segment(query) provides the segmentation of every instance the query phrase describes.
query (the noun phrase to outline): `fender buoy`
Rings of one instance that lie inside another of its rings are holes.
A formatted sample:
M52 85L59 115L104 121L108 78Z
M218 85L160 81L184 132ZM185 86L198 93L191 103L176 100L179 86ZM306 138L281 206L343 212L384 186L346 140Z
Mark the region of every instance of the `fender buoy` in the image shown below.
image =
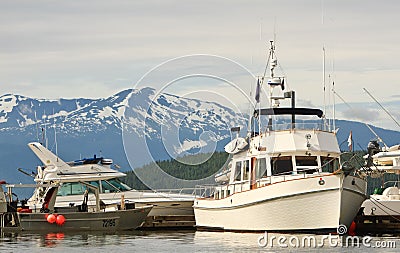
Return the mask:
M348 234L351 236L355 236L356 234L356 223L353 221L350 226L349 229L349 230Z
M60 226L62 226L65 222L66 220L64 216L62 215L58 215L56 218L56 224Z
M49 214L46 219L47 219L47 222L51 223L51 224L57 221L55 220L57 219L55 215L53 214Z

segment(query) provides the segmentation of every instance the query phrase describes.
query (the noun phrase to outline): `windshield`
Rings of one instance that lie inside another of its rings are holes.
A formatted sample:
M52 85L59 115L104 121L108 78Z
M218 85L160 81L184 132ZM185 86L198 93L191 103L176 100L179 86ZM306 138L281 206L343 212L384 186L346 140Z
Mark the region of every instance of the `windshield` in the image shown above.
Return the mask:
M93 181L87 182L94 186L99 187L100 193L112 193L131 190L131 188L117 179L113 179L109 180L105 180L101 181L101 183L99 186L99 181ZM67 183L64 183L60 186L58 191L57 196L81 195L83 195L86 189L86 186L77 182L71 182ZM89 193L93 191L89 189Z

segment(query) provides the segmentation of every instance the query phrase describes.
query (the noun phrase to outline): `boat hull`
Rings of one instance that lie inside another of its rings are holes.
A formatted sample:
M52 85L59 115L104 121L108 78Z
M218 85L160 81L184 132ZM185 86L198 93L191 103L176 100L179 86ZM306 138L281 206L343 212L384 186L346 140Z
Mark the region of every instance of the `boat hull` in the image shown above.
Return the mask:
M18 217L20 225L20 229L23 231L33 231L56 232L79 231L109 231L132 230L140 226L144 221L151 209L151 206L147 206L128 210L123 210L103 212L72 212L60 213L56 214L65 216L65 223L61 226L54 223L49 223L46 218L48 214L42 213L18 213Z
M400 200L392 200L366 199L362 205L363 209L363 215L368 216L398 216L400 213Z
M326 230L335 230L341 224L349 226L356 215L365 197L366 184L364 180L352 176L336 175L331 174L330 176L320 176L288 181L272 184L255 189L236 193L219 200L208 198L196 199L194 207L196 226L203 229L218 230L261 231L291 231ZM351 184L354 179L354 185Z

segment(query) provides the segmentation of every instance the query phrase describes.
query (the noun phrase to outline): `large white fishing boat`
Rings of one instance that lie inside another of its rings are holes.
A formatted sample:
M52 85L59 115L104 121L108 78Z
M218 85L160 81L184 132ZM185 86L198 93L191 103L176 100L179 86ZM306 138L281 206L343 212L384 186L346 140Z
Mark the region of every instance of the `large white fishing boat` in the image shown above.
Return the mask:
M29 147L42 162L44 166L38 166L36 175L34 181L39 184L44 184L52 182L59 182L60 184L55 204L55 208L60 209L82 204L82 194L86 191L87 187L79 182L86 182L99 188L100 199L106 204L120 203L122 198L126 203L135 203L136 206L142 206L153 205L153 209L150 211L149 216L193 216L193 204L194 196L189 194L149 191L139 191L132 189L117 179L127 175L111 168L113 161L110 159L98 158L84 159L72 162L65 162L38 142L28 143ZM36 203L40 203L46 189L38 187L28 202L31 209L42 208ZM96 199L94 193L89 193L87 203L90 209L96 207Z
M195 199L194 206L196 225L198 229L241 231L283 231L336 230L341 224L349 227L365 198L366 188L366 181L356 175L351 171L345 171L340 164L340 151L335 132L322 118L320 123L297 123L295 118L299 115L315 116L323 118L323 111L318 109L300 108L295 108L295 95L294 91L285 92L284 77L275 76L274 70L278 63L275 54L275 47L272 40L267 64L270 68L270 78L263 76L257 84L256 101L259 102L259 94L265 79L269 88L270 107L266 109L257 108L250 122L258 121L258 125L253 124L245 139L238 137L228 144L225 150L233 155L230 166L229 180L215 186L200 186L204 195ZM290 115L291 123L278 124L276 120L284 115ZM280 101L291 97L291 107L279 107ZM262 121L261 115L266 115L269 120ZM224 177L219 177L217 181L222 182Z

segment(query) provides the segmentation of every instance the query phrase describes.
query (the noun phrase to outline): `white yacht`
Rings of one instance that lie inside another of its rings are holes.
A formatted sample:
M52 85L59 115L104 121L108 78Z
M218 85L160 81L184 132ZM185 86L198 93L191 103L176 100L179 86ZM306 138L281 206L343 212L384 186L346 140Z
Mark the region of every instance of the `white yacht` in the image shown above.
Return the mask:
M54 182L60 183L56 200L55 207L60 209L82 204L82 196L87 188L82 182L86 182L99 188L100 194L100 199L106 204L111 204L123 201L127 203L134 203L139 207L141 206L154 205L148 216L176 216L193 215L193 204L194 196L189 194L168 193L153 191L139 191L132 189L117 179L127 175L111 168L113 162L111 159L97 158L85 159L73 162L65 162L39 143L34 142L28 144L29 147L42 162L45 165L37 167L37 174L34 180L36 183L43 184ZM32 197L27 201L31 209L40 208L42 207L37 205L44 196L45 188L38 187L35 191ZM94 193L88 195L87 206L94 208L96 205L96 199Z
M340 164L340 152L335 131L330 129L330 125L321 120L321 124L296 123L296 116L301 115L316 116L323 119L323 113L320 109L295 108L295 91L284 92L284 78L275 76L274 70L277 65L277 59L275 55L275 46L271 40L268 62L270 69L270 78L262 77L258 84L268 86L269 90L270 107L266 109L256 109L250 122L258 120L258 126L253 125L245 140L248 144L243 146L243 138L238 137L228 144L225 150L233 155L228 181L216 186L200 186L204 195L195 199L194 208L197 229L240 231L307 231L311 230L334 231L341 225L349 227L365 198L366 190L366 181L350 171L344 171ZM292 122L279 125L275 119L284 115L290 115ZM280 101L291 97L291 108L279 107ZM264 114L269 118L264 121L260 118ZM266 78L268 83L263 84ZM262 122L267 122L264 127Z
M395 145L391 147L381 150L377 142L375 141L371 141L368 146L368 152L369 154L364 157L367 159L367 167L370 168L369 174L373 177L381 177L385 174L394 174L398 176L397 180L391 180L384 182L381 188L376 188L373 194L366 200L362 204L362 212L364 216L400 216L400 191L399 187L400 179L399 181L400 173L400 145Z

